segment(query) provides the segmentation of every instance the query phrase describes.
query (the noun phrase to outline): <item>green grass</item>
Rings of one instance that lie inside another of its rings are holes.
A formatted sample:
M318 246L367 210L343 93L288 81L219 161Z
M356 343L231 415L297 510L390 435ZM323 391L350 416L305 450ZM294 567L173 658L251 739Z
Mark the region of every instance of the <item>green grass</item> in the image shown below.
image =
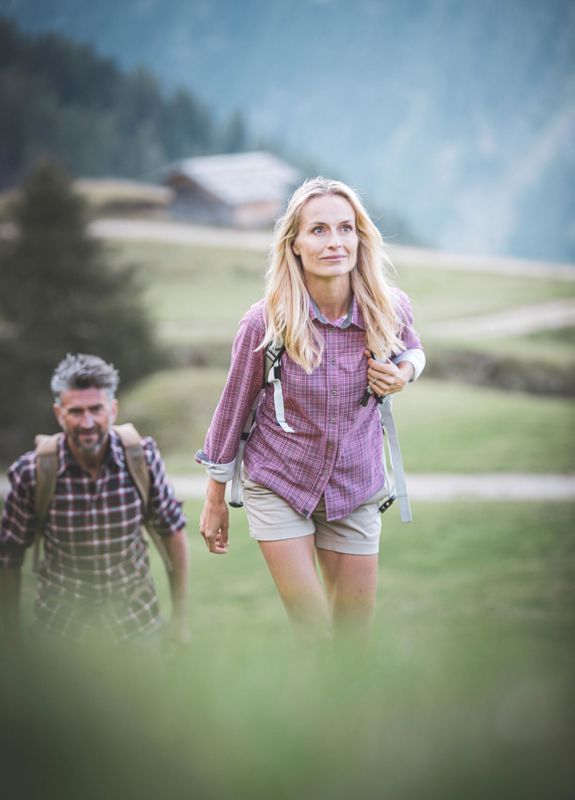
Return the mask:
M510 353L526 362L531 369L537 369L537 365L542 362L563 366L571 370L571 372L575 371L575 328L568 327L541 331L518 336L490 338L488 344L489 351L504 356ZM471 343L460 343L467 349L481 350L485 348L485 343L476 341Z
M410 472L485 472L494 471L567 472L575 470L575 451L572 444L575 427L575 406L568 400L492 390L448 382L437 382L423 379L395 398L394 406L406 467ZM184 473L194 470L193 455L202 446L209 422L225 380L225 370L184 369L157 373L120 400L121 419L133 421L141 432L152 433L157 439L172 471Z
M418 800L422 798L567 799L572 788L571 751L574 733L575 533L573 504L439 505L415 504L415 523L402 527L393 511L385 515L380 568L379 603L371 652L293 645L283 610L256 544L248 538L244 512L233 512L230 553L223 557L209 555L196 531L200 503L187 504L192 549L191 612L193 639L188 651L164 660L153 653L84 649L80 652L31 650L22 661L5 656L0 665L4 724L0 736L5 762L2 785L9 791L17 780L18 796L126 800L156 797L234 800L269 798L323 800ZM168 589L156 555L153 567L165 607ZM35 769L20 767L23 752Z
M571 399L550 398L515 392L506 392L450 382L427 381L423 378L420 383L407 388L395 401L394 408L407 467L414 472L442 471L467 472L511 471L540 472L572 472L575 468L575 452L573 445L575 430L575 406Z
M188 344L206 340L232 341L239 319L262 294L266 264L266 254L205 247L149 243L143 244L134 243L113 246L119 263L134 263L142 266L147 285L146 300L151 313L158 326L161 337L168 344Z
M117 260L122 263L130 262L142 265L148 284L147 298L150 309L165 341L171 343L192 343L206 339L232 340L240 316L262 295L267 258L267 253L159 243L126 243L114 246ZM424 337L428 325L446 320L497 312L505 308L575 296L575 282L526 278L503 275L468 273L437 269L424 268L400 264L396 280L412 297L417 324Z

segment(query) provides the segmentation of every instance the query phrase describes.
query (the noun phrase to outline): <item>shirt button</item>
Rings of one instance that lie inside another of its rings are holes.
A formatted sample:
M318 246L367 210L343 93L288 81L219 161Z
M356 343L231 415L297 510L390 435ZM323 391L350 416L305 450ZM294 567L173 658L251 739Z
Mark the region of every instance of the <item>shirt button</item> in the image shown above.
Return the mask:
M333 443L332 442L328 442L327 444L327 448L330 449L334 448L333 447Z
M333 417L329 419L331 424L335 424L336 420L337 419Z
M331 395L334 396L338 395L337 394L337 389L332 389L331 391Z
M335 358L331 358L330 360L330 364L333 365L337 364L336 363L336 359Z

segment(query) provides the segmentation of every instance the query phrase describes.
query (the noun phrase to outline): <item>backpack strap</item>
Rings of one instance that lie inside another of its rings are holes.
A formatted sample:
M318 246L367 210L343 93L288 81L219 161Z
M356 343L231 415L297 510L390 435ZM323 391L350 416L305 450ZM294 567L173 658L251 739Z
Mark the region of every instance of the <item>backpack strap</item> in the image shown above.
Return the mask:
M118 434L123 447L129 472L132 479L142 500L144 512L144 525L149 535L158 550L168 572L173 571L173 566L163 540L147 522L150 501L151 479L142 444L142 438L132 423L125 423L121 425L113 426L114 431Z
M386 482L389 489L388 496L381 505L379 509L382 513L388 509L396 499L399 501L401 522L412 522L412 515L407 490L402 456L396 427L392 412L392 395L385 395L376 398L381 419L380 420L383 433L382 454L382 461ZM359 404L365 407L374 393L368 384ZM388 469L386 453L386 447L389 452L389 458L391 469ZM376 354L371 352L372 358L377 359Z
M120 438L125 453L127 465L131 477L141 497L146 516L147 515L150 499L150 494L151 480L142 444L142 438L132 423L126 423L125 424L113 426L113 428Z
M274 404L276 419L281 428L287 433L293 433L294 431L285 419L285 413L282 386L281 385L281 357L285 351L285 345L272 343L267 348L265 353L264 386L271 384L274 389Z
M37 573L40 562L42 537L48 513L49 506L55 491L58 467L58 445L61 437L60 433L52 435L46 435L40 434L35 437L36 471L35 503L36 531L33 560L33 569Z
M285 414L281 384L281 357L286 350L282 341L278 343L269 343L264 353L264 366L262 380L262 388L253 403L242 430L238 451L234 463L234 469L230 491L230 506L238 508L243 506L243 497L240 473L244 450L247 441L255 424L256 413L267 385L274 384L274 406L278 423L285 432L294 432L285 420Z
M401 522L412 522L412 515L407 490L402 456L396 427L392 412L392 395L386 395L378 404L384 436L384 440L382 444L382 456L385 475L390 491L388 499L382 504L381 511L385 511L396 498L399 503ZM388 449L391 471L387 470L387 461L385 453L386 445Z

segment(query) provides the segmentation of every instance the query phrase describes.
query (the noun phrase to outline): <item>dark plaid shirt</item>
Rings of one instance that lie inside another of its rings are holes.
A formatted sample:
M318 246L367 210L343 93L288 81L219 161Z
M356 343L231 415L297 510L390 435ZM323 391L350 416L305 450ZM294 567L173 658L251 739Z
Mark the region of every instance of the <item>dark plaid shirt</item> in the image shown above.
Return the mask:
M56 632L77 639L95 626L106 629L118 640L134 638L151 632L160 626L161 620L157 596L150 572L147 544L141 530L144 514L140 497L130 475L119 437L113 430L110 434L110 444L98 478L94 479L74 461L63 434L60 439L58 452L59 464L57 483L44 530L44 555L39 569L35 613L42 625ZM33 543L36 533L35 498L35 453L30 451L19 458L9 469L10 488L6 496L0 528L0 567L19 567L23 562L25 549ZM186 520L166 478L165 468L155 442L147 437L142 442L151 478L151 488L147 522L160 536L169 536L184 527Z

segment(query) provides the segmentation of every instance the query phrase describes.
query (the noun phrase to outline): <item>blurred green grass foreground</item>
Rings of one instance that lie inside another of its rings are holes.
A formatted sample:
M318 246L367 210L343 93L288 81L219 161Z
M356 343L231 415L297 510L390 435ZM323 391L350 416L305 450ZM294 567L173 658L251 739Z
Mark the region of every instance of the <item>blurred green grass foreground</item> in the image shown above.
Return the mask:
M573 795L572 751L575 731L573 678L575 618L573 504L416 504L416 520L406 532L392 516L386 522L382 546L379 606L371 651L363 652L350 643L339 647L293 643L281 605L255 544L248 538L243 512L233 512L231 553L222 559L210 556L192 530L192 643L185 652L113 651L101 644L75 651L56 644L50 649L30 647L18 658L6 653L2 660L1 745L3 784L10 798L245 798L474 798L567 798ZM154 554L154 568L165 608L168 587ZM186 506L190 519L198 518L199 501Z
M0 665L0 756L3 794L5 798L107 800L161 798L307 800L493 800L566 800L575 794L572 754L575 743L575 502L543 502L534 497L532 502L413 502L415 523L404 527L393 509L384 515L378 607L371 650L363 651L351 642L338 645L295 644L271 579L255 544L249 538L243 511L232 511L230 553L224 558L209 555L196 531L201 502L187 501L192 560L190 605L192 641L186 650L112 650L102 642L76 649L27 641L21 653L4 652ZM425 378L396 402L407 472L574 472L573 407L569 397L541 397ZM264 258L260 254L211 252L196 248L125 245L118 257L129 260L139 253L148 266L150 300L165 341L184 347L218 341L228 349L238 318L261 291ZM225 365L182 366L157 374L122 399L122 417L158 439L172 472L192 472L193 452L200 445L225 375ZM399 282L413 295L422 336L435 320L575 294L575 285L488 275L439 276L439 272L407 270ZM569 359L570 332L532 344L538 360ZM163 608L168 608L168 585L155 552L151 557ZM531 353L529 342L519 337L506 345L511 353ZM33 579L25 572L25 617L30 618Z

